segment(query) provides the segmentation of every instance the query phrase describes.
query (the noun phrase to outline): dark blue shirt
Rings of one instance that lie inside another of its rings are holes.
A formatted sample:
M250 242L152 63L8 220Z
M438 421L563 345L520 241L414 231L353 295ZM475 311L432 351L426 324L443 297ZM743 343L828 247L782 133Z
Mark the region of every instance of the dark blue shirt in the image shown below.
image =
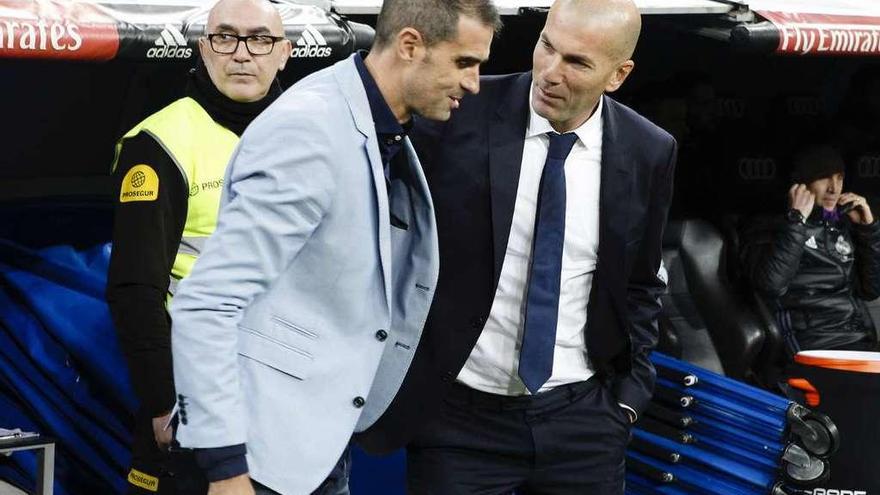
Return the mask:
M367 96L378 140L379 149L386 177L390 182L390 163L402 148L407 129L400 124L382 95L377 84L365 65L364 61L367 51L360 50L354 60ZM409 121L405 127L412 127Z

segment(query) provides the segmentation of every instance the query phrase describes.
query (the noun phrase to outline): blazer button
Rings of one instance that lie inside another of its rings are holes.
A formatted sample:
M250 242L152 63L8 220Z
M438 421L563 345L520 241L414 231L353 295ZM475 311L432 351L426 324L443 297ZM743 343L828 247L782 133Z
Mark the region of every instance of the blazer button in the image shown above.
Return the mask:
M365 399L362 397L358 396L353 399L353 403L354 407L358 408L362 408L365 404Z
M475 329L481 329L484 325L486 321L486 318L481 316L481 317L474 318L472 321L472 328Z
M387 339L388 335L387 331L383 330L378 330L375 335L375 337L378 341L383 342Z

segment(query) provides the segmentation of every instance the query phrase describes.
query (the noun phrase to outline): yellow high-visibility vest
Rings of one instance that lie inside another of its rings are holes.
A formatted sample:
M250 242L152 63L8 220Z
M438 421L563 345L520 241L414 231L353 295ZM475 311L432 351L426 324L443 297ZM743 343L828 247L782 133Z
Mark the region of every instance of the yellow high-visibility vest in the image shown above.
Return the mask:
M193 99L186 97L176 101L147 118L124 135L117 144L113 166L115 170L123 142L141 132L145 132L161 145L179 169L189 194L186 220L181 240L170 275L169 298L173 295L180 280L188 276L208 237L216 228L224 175L229 160L240 139L237 135L214 121L206 111Z

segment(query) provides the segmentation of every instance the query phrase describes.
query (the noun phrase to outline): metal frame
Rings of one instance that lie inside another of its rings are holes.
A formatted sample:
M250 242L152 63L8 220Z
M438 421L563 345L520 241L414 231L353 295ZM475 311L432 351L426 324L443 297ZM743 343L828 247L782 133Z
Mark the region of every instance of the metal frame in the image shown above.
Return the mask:
M38 437L34 438L24 438L7 442L0 443L0 454L9 455L17 451L36 450L37 460L36 495L53 495L54 484L55 440L43 437Z

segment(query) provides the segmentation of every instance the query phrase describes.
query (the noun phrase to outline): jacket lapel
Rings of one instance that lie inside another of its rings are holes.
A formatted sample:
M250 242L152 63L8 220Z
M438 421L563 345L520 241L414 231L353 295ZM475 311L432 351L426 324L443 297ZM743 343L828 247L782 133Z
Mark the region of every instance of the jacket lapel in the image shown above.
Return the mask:
M626 232L628 228L627 207L630 200L632 186L631 173L631 160L628 155L628 147L623 143L625 131L620 128L621 122L618 104L604 95L602 159L601 170L599 223L600 227L597 278L616 292L623 288L625 265Z
M378 142L366 92L352 57L359 56L356 52L346 60L338 63L334 67L334 74L351 111L355 126L365 137L364 147L369 160L377 204L379 248L387 307L390 315L391 307L391 266L390 213L384 171L378 146Z
M529 115L529 94L532 78L530 72L523 74L516 79L506 95L501 98L495 113L489 120L488 138L489 144L489 168L494 254L494 280L496 286L499 279L509 237L514 209L523 153L524 137Z

